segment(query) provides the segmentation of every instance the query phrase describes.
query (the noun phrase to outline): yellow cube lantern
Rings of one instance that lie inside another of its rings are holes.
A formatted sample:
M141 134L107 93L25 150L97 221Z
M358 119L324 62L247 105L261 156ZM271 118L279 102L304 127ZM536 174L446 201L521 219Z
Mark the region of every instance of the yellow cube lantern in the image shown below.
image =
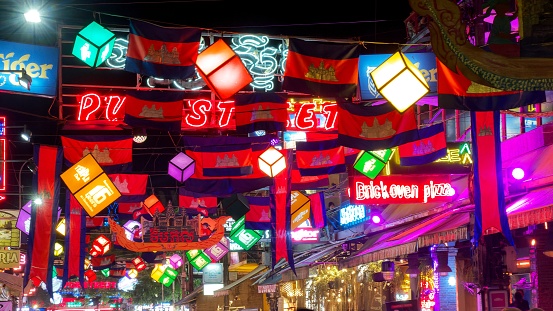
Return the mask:
M164 265L156 264L152 271L151 276L151 278L157 281L159 281L160 278L163 274L165 270L165 266Z
M56 242L54 245L54 256L59 256L63 253L63 249L64 250L62 245L61 244Z
M370 74L375 84L377 91L387 100L400 112L404 111L428 93L431 91L428 84L420 71L401 51L398 51L376 68Z
M66 235L66 222L65 218L62 218L59 222L57 226L56 227L56 231L64 236Z
M135 279L137 277L138 273L139 272L135 269L129 269L126 276L130 279Z
M279 151L275 148L271 146L264 152L260 155L258 160L259 162L259 168L270 177L274 177L275 176L286 168L286 161L284 155Z

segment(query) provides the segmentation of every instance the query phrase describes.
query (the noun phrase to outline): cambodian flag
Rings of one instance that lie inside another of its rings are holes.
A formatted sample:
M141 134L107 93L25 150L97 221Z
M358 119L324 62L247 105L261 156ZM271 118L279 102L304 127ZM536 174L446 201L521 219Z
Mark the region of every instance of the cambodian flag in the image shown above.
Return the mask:
M136 20L131 20L129 27L129 41L125 64L125 70L143 75L169 79L186 79L195 76L195 63L199 50L201 35L201 29L188 27L163 27L153 24Z
M153 91L128 91L125 100L125 112L124 121L126 124L135 128L148 128L176 132L180 131L182 119L184 103L183 101L185 92L168 92L152 90Z
M235 110L236 132L246 134L254 132L258 130L262 130L269 132L285 131L288 119L287 104L286 98L283 94L271 93L252 93L248 94L237 94L234 96L235 104Z
M398 148L400 159L400 166L410 166L421 165L431 163L447 155L447 151L446 140L443 122L424 128L418 130L420 139L416 141L401 145Z

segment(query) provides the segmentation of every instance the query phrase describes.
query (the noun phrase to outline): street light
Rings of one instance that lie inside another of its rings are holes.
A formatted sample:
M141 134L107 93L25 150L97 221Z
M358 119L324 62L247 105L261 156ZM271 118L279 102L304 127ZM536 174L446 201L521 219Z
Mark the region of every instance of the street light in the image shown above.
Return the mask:
M27 22L37 23L41 22L41 17L39 12L35 9L32 9L30 10L24 14L24 16Z
M20 69L22 70L0 70L0 73L12 73L10 74L20 73L21 75L19 78L19 84L23 87L28 90L30 90L31 85L32 81L32 77L27 74L25 69Z
M22 206L22 171L24 167L26 167L34 174L36 174L37 170L37 165L33 162L33 158L28 158L30 159L25 160L21 166L19 170L18 180L19 192L19 208L23 207Z

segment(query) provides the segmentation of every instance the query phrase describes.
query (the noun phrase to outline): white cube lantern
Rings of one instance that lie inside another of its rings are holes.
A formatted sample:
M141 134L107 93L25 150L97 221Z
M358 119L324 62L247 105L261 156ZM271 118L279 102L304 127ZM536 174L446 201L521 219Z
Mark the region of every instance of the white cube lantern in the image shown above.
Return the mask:
M418 68L400 51L398 51L370 73L371 77L375 84L377 91L387 100L400 112L404 111L428 93L430 89L424 77Z
M168 174L180 182L184 182L186 180L192 175L194 174L195 168L195 160L184 153L182 151L169 161Z
M259 168L269 176L274 177L275 176L286 168L286 161L284 155L278 150L271 146L264 152L260 155L258 160L259 164Z

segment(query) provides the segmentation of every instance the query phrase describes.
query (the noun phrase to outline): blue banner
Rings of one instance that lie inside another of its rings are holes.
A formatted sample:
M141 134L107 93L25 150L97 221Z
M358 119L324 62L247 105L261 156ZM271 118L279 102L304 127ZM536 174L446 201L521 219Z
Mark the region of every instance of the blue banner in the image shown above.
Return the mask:
M359 79L361 98L363 100L381 99L382 97L378 92L370 76L370 72L375 69L388 59L393 54L376 54L372 55L360 55L359 60ZM422 73L430 87L430 93L437 93L437 74L436 57L434 53L406 53L405 55Z
M52 96L56 96L58 75L59 48L0 41L0 78L0 91L9 91L39 95ZM21 76L21 72L9 72L11 71L24 70L32 79L30 91L20 85L19 80Z

